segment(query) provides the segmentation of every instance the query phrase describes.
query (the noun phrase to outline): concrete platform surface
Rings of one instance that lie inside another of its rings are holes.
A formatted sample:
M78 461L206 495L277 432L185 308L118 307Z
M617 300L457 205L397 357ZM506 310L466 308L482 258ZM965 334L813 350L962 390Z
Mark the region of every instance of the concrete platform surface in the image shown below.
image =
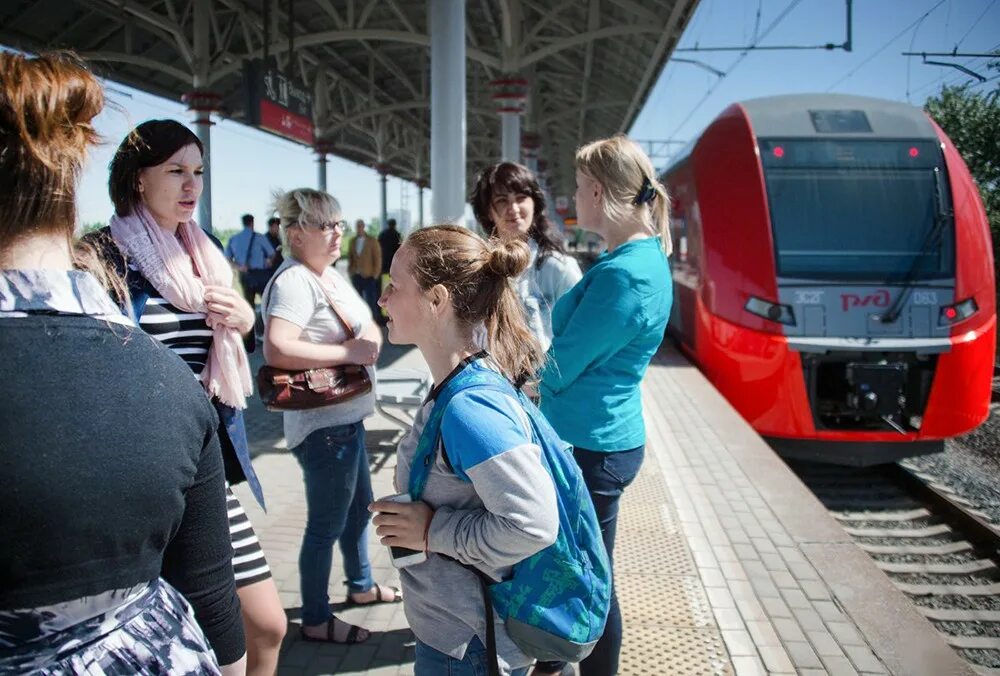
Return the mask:
M648 439L643 469L623 497L616 546L616 582L625 624L620 674L695 674L748 676L754 674L860 674L941 675L973 673L850 539L814 497L695 369L668 346L664 346L644 380L643 393ZM255 398L247 412L248 432L269 508L264 515L242 485L236 489L263 543L290 623L278 674L412 674L413 638L399 604L347 609L334 604L334 613L376 632L368 642L355 646L323 645L298 641L300 600L297 558L306 516L301 470L285 447L280 414L266 412ZM380 414L366 423L374 495L391 494L398 426ZM396 584L397 573L370 528L370 554L376 580ZM379 367L425 368L418 351L386 346ZM345 598L339 553L336 549L329 594L334 601Z

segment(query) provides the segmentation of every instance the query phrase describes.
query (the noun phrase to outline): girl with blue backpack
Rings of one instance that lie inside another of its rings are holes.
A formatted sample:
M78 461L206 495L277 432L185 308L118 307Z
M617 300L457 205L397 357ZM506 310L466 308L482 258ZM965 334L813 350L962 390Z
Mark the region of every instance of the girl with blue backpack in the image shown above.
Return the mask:
M529 263L529 250L521 241L484 240L462 227L436 226L412 233L395 255L390 270L391 281L378 302L388 315L388 339L395 344L417 344L436 383L410 431L399 444L395 487L414 502L377 501L371 507L382 544L422 552L427 558L400 570L406 616L416 638L415 676L447 674L525 674L534 657L587 653L605 623L608 589L607 562L593 509L568 450L518 388L533 375L543 356L537 340L527 327L511 282ZM480 344L478 326L486 326L486 346ZM572 561L572 572L559 562Z

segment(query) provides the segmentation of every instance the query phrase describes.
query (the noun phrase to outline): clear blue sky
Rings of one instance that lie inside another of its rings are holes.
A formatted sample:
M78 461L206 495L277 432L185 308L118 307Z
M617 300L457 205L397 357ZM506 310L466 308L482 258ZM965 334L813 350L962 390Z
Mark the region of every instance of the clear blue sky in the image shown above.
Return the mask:
M900 56L902 51L949 51L958 46L960 52L987 52L1000 48L1000 0L854 0L854 51L778 51L677 53L677 57L697 59L729 75L722 79L695 65L669 62L630 132L635 139L692 139L726 106L735 101L773 94L828 91L877 96L920 104L944 84L962 83L971 79L954 69L922 65L920 59ZM269 212L270 191L317 184L316 156L307 148L223 119L212 130L213 178L213 217L215 229L236 229L241 213L253 212L260 228ZM702 0L679 46L741 46L753 42L756 28L759 34L773 26L760 45L842 44L845 36L845 3L841 0ZM116 145L133 125L158 116L190 121L183 105L113 84L108 99L116 104L99 117L96 125L108 142L93 154L82 181L80 218L83 223L106 221L112 210L107 194L107 166ZM347 219L370 218L379 214L378 175L371 169L333 157L328 167L328 189L342 202ZM389 178L388 210L398 210L405 190L416 222L416 189L411 183ZM1000 86L996 71L985 71L986 59L961 59L965 64L992 79L982 89ZM425 212L429 217L430 191L425 191ZM662 166L666 157L654 158Z

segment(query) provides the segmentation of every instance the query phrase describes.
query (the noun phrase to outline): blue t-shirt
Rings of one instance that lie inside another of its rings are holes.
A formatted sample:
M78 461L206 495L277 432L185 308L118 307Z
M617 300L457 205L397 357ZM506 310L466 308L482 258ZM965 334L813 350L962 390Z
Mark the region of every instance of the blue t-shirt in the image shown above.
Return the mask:
M246 266L252 270L267 269L267 259L273 256L275 252L267 237L246 227L242 231L231 237L225 248L225 254L227 258L240 266Z
M626 243L601 256L579 282L557 302L552 313L553 337L546 364L541 373L541 409L559 435L574 446L595 451L621 451L633 449L645 443L640 384L650 361L662 342L672 303L672 282L668 264L657 236Z

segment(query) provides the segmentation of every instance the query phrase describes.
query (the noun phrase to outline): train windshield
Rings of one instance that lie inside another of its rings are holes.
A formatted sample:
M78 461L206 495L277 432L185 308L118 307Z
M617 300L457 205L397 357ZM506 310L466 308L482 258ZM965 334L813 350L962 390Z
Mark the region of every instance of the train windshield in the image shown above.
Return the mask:
M954 276L954 230L947 176L941 151L934 141L772 140L759 141L775 242L778 273L781 277L879 282L946 278Z

